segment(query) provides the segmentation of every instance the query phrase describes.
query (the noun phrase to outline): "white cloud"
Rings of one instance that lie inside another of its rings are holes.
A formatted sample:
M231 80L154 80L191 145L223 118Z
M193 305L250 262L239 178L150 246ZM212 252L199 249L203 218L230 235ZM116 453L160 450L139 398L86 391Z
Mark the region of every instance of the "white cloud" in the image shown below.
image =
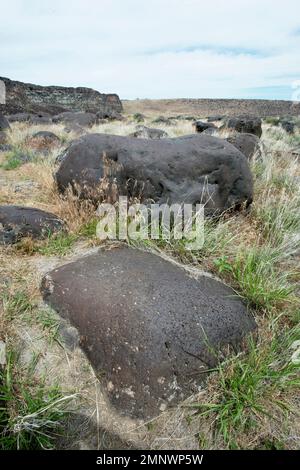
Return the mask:
M67 1L49 0L40 1L34 0L13 0L9 2L0 0L1 24L0 75L33 83L90 86L103 92L116 91L124 98L149 97L247 97L253 94L252 88L266 89L266 95L270 96L270 90L284 91L289 99L289 88L294 80L300 77L300 64L299 57L300 35L294 34L299 28L300 7L298 0L287 0L283 3L275 0L215 0L211 2L196 0L153 0L149 3L138 0L72 0Z

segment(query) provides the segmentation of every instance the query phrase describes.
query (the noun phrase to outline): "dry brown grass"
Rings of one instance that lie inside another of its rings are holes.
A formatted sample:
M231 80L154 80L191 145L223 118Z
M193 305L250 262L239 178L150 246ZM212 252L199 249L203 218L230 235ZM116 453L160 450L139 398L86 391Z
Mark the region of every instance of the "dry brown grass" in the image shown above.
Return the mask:
M46 157L42 156L13 170L5 171L0 167L0 203L20 204L39 208L55 213L67 222L70 232L77 236L63 259L61 252L55 253L55 247L42 252L32 240L24 240L19 247L0 247L0 289L6 300L0 311L0 337L17 347L22 343L27 355L39 351L39 335L48 338L50 333L40 321L38 313L40 305L39 283L43 274L55 266L70 260L79 253L79 245L83 243L85 248L94 241L93 225L86 230L88 236L82 236L81 228L94 220L94 206L91 201L81 201L69 190L63 198L57 192L53 177L56 157L74 136L65 133L61 125L29 127L25 124L14 124L10 139L13 145L22 147L27 136L38 130L50 130L62 138L63 144ZM280 273L289 273L294 284L299 282L299 233L297 211L300 199L299 183L300 163L291 154L291 145L287 135L280 130L280 138L276 139L264 127L264 139L266 150L263 160L252 163L255 176L255 197L251 210L232 215L227 214L209 231L204 252L195 254L186 253L182 247L168 245L163 248L165 254L178 258L195 270L208 270L221 276L238 289L239 283L233 279L231 273L220 272L220 267L234 264L239 253L247 253L253 248L276 250L277 259L274 263L274 283L281 281ZM149 448L193 448L198 445L202 448L228 448L228 444L217 431L218 413L201 418L197 413L188 427L187 419L191 412L188 408L179 408L165 414L151 424L151 432L144 427L133 423L120 424L117 417L105 407L99 386L83 357L78 358L56 345L50 347L47 343L42 346L43 370L50 382L54 381L57 369L67 394L73 386L83 394L82 402L93 421L95 414L102 415L108 428L113 415L113 432L120 430L135 442L142 437L142 442ZM292 448L299 446L299 426L296 411L298 396L294 389L277 392L275 388L270 389L262 387L260 397L268 415L252 414L251 408L245 411L245 417L256 424L231 434L232 443L239 448L264 448L270 445ZM276 303L269 309L265 306L257 309L255 313L259 326L259 345L262 358L270 343L276 339L280 331L295 327L294 316L299 308L298 300L288 295L282 303ZM224 390L220 385L220 375L216 373L210 377L207 387L199 397L192 397L190 401L200 404L221 403ZM95 126L87 132L108 132L120 135L129 135L137 124L130 122L113 122ZM171 137L193 133L191 121L179 121L172 126L157 126L168 132ZM234 380L236 363L232 362L224 366L223 372L229 383ZM274 407L273 402L280 395L292 410L286 414ZM21 339L22 331L26 331L26 349ZM35 183L30 189L21 186L27 182ZM28 323L28 318L34 319L35 331ZM254 295L249 284L245 295ZM1 161L5 161L5 154L0 154ZM245 355L243 365L248 363ZM151 124L151 118L145 124ZM263 283L264 288L271 287Z

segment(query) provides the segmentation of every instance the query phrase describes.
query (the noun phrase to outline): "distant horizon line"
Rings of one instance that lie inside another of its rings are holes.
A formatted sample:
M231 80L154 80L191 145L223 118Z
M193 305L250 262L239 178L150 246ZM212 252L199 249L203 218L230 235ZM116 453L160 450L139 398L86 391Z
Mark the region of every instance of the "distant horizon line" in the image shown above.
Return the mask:
M112 94L116 94L121 101L145 101L176 100L207 100L230 101L234 100L237 101L264 101L273 102L275 101L289 103L295 103L291 96L290 99L285 98L281 98L253 97L246 97L248 98L240 97L234 97L226 98L218 97L219 98L208 97L159 97L152 98L144 97L128 98L122 97L118 91L100 91L98 86L92 85L89 86L85 85L62 85L58 84L54 85L35 83L25 80L7 77L8 76L0 76L0 79L9 80L9 81L23 83L27 85L34 85L44 87L52 87L77 88L85 88L93 90L106 95ZM263 87L269 89L275 88L271 86L269 87ZM298 104L300 101L296 101Z
M166 100L170 101L187 100L191 101L194 100L212 100L217 101L215 100L222 101L281 101L289 103L294 103L294 101L290 99L290 100L285 99L273 98L186 98L188 97L180 98L124 98L120 97L121 102L122 101L161 101ZM300 102L296 102L297 105Z

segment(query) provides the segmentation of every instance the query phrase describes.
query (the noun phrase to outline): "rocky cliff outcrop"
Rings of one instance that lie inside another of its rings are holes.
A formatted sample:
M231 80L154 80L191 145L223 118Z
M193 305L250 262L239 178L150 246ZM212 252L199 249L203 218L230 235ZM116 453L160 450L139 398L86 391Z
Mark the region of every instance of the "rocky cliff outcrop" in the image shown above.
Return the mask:
M76 88L57 86L42 86L15 81L1 77L0 78L5 84L6 90L6 104L0 104L0 111L4 114L12 114L21 112L36 113L46 113L52 115L67 111L84 111L93 113L114 111L118 112L122 112L122 104L117 94L103 94L90 88Z

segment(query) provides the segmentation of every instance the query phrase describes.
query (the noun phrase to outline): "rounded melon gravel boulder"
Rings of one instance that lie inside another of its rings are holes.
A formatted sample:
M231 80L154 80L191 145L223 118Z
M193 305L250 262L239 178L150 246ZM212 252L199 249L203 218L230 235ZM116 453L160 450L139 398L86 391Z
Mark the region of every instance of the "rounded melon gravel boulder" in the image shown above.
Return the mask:
M60 160L60 165L56 173L56 179L59 191L64 192L70 185L79 190L82 197L89 197L98 200L102 180L116 181L120 195L139 199L143 202L191 204L201 203L205 205L207 211L217 212L250 204L253 198L253 180L247 159L239 150L225 140L201 134L197 134L176 138L152 139L138 139L131 137L117 136L102 134L90 134L72 142Z
M57 268L43 278L41 289L44 300L64 318L77 328L81 339L80 344L87 356L113 405L121 414L136 418L148 419L156 416L169 406L177 404L199 390L205 378L205 372L214 367L226 351L239 349L245 336L256 329L255 321L242 302L230 288L208 276L203 275L198 279L193 278L182 268L154 254L123 247L100 250L96 253Z

